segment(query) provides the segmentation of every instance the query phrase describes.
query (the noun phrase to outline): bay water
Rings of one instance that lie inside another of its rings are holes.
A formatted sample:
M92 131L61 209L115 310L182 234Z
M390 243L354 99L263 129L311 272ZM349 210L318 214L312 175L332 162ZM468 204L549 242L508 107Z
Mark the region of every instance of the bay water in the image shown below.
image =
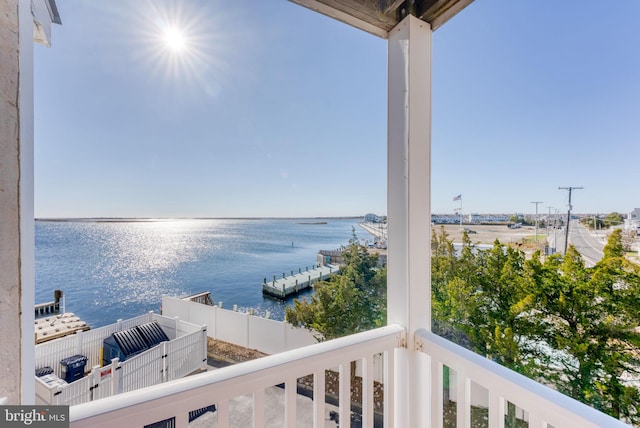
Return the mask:
M284 306L292 304L293 298L283 301L262 295L262 282L300 269L313 268L319 250L333 250L347 245L354 232L359 239L371 239L370 235L358 225L363 218L315 219L214 219L84 220L37 220L35 227L35 257L36 303L52 301L54 289L61 289L66 297L66 312L73 312L94 328L139 315L151 310L159 312L162 295L181 297L209 290L215 303L222 302L225 309L236 305L243 312L251 308L260 316L269 311L273 319L284 319Z

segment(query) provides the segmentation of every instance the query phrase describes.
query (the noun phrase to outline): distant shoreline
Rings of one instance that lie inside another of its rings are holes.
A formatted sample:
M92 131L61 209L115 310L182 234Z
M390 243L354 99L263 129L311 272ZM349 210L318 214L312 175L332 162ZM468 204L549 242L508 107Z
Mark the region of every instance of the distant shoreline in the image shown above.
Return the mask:
M157 222L183 220L299 220L314 221L308 224L322 224L317 220L341 220L362 219L364 216L339 216L335 217L329 216L327 217L167 217L131 218L125 217L121 218L115 217L93 217L63 218L35 218L34 221L47 222L93 222L116 223L139 222Z

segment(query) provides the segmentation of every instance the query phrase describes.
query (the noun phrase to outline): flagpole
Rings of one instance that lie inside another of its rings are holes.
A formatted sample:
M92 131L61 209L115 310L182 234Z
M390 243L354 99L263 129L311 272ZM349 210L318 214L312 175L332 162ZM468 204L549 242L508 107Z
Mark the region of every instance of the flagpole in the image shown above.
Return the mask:
M460 216L460 226L462 227L463 222L462 213L462 194L459 194L453 198L453 201L460 201L460 208L458 209ZM455 212L455 209L454 210Z

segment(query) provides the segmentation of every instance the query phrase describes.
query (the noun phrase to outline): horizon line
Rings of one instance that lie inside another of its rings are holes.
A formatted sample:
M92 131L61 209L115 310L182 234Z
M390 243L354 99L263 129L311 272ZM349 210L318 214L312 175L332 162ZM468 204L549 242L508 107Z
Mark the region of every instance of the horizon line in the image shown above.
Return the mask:
M351 219L364 218L364 215L347 215L345 216L238 216L216 217L200 216L168 217L81 217L36 217L33 221L122 221L149 221L180 220L254 220L277 219L289 219L293 220L300 219Z

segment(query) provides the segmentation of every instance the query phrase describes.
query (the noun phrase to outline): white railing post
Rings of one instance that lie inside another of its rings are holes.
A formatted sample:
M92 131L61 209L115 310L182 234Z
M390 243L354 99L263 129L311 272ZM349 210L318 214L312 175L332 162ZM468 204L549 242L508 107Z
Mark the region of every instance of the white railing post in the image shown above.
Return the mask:
M430 375L431 395L431 428L442 428L443 424L443 407L444 403L443 390L444 385L443 370L443 364L431 356L431 371Z
M384 409L383 422L383 427L393 427L393 422L395 418L395 408L393 400L396 394L396 390L395 361L395 349L384 352L384 385L383 408Z
M229 426L229 399L225 399L219 401L216 406L217 414L217 426L225 428Z
M462 367L456 369L457 411L457 426L463 428L470 428L471 424L471 416L470 412L471 406L471 396L470 389L471 391L470 379L467 378L465 371Z
M202 325L201 329L202 335L201 343L203 348L202 351L202 369L206 371L207 370L208 350L207 326L206 324Z
M489 416L489 428L504 428L504 408L505 402L504 397L494 391L489 388L489 410L488 408Z
M169 379L169 375L168 370L169 370L168 363L168 342L162 342L160 346L162 347L162 351L160 356L162 364L162 382L166 382L171 379Z
M413 16L409 15L388 33L388 185L387 193L388 227L388 272L387 277L388 323L399 324L407 329L406 349L398 349L396 354L397 386L395 400L395 427L429 426L429 408L423 404L429 402L428 386L415 373L428 372L428 363L416 357L413 342L414 335L417 329L431 329L430 282L430 160L431 138L431 42L432 32L429 24ZM425 370L420 370L420 364L427 364Z
M118 357L111 360L111 395L116 395L120 393L121 377L120 362Z
M325 370L314 372L313 377L313 395L314 399L313 404L313 415L314 423L313 428L324 428L325 407L326 391Z
M264 427L265 423L265 395L264 390L258 390L253 393L253 428L260 428Z
M297 404L296 400L297 394L297 378L288 378L285 382L285 415L284 426L287 428L296 428L296 416Z
M538 414L529 414L528 426L531 428L546 428L547 426L546 422L543 421Z
M95 390L100 387L100 366L97 365L92 367L91 371L88 376L89 380L89 402L99 398L100 397L93 394L97 394Z
M179 413L175 416L175 428L188 428L189 426L188 413L183 412Z
M343 424L350 425L351 407L351 366L350 362L345 362L339 365L339 390L338 394L339 398L339 421Z
M372 428L374 425L375 414L374 397L375 392L374 387L374 355L367 355L362 361L363 368L362 369L362 417L362 426L366 428Z

